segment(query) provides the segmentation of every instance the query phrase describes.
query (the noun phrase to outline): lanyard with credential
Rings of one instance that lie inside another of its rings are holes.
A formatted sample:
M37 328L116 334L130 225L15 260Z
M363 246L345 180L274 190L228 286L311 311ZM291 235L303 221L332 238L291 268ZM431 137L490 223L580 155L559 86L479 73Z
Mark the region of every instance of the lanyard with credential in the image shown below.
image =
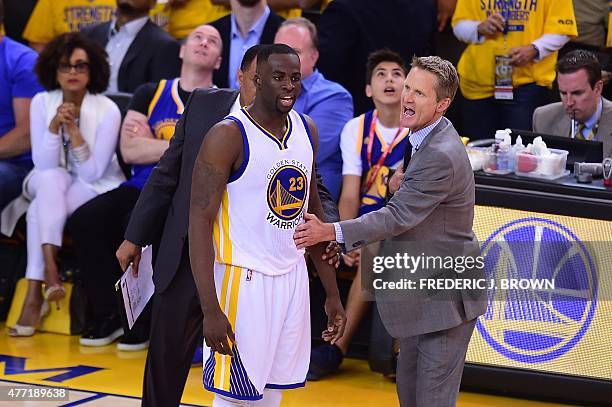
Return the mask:
M372 151L374 142L374 138L377 116L377 110L374 110L370 126L368 140L368 146L367 155L368 165L372 170L364 186L364 192L369 191L377 176L391 149L395 142L402 132L401 126L397 131L391 142L386 145L385 149L379 159L377 163L372 167Z

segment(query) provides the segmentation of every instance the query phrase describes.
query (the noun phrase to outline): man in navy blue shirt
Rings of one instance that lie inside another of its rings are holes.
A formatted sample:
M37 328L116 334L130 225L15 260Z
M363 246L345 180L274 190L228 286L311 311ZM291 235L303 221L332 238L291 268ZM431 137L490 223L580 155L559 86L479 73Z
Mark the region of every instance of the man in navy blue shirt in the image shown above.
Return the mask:
M29 113L31 99L35 94L43 90L32 70L38 55L29 48L3 35L3 2L0 0L0 145L0 210L21 193L23 179L32 167L30 150Z
M302 80L302 90L294 106L295 111L311 116L317 126L320 140L316 162L324 183L336 201L339 197L342 180L342 158L340 148L340 135L343 127L353 116L353 99L347 90L337 83L327 80L315 67L319 56L317 30L313 23L306 19L300 17L286 20L278 30L275 37L275 43L283 43L293 48L300 56Z

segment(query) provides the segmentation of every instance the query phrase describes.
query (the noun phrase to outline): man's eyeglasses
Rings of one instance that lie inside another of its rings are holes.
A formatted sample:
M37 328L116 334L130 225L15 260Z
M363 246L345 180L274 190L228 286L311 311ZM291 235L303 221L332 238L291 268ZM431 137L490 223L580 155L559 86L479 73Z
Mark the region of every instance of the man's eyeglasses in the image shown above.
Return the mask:
M73 67L77 74L78 73L85 73L89 71L89 63L85 62L79 62L74 65L67 63L60 63L58 66L58 71L63 73L67 73L71 72Z

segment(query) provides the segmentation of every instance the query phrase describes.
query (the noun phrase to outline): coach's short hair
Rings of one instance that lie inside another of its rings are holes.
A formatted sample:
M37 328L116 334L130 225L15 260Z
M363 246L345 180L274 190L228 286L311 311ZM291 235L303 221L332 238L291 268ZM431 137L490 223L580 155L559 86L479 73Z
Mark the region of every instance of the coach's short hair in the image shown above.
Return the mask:
M452 63L437 56L432 56L420 57L414 56L411 63L411 68L418 68L433 73L437 78L436 90L437 100L440 100L446 98L454 99L458 87L459 81L458 75L456 70Z

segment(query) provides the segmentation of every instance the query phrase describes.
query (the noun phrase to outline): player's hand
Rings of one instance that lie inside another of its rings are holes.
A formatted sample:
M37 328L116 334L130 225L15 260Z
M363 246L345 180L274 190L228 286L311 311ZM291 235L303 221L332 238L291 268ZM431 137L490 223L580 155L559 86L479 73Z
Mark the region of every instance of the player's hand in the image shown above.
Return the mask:
M342 251L342 249L339 243L335 241L330 241L326 248L325 252L322 256L322 261L328 261L328 264L333 266L337 269L339 267Z
M395 171L392 176L389 180L388 186L388 190L389 194L394 194L399 188L404 178L404 174L403 165L400 165Z
M479 24L477 28L478 34L487 37L491 37L497 35L497 33L504 31L504 27L505 23L504 19L499 12L490 15L487 19Z
M141 257L142 248L125 239L116 252L116 256L119 262L121 268L124 272L131 263L132 266L132 272L134 277L138 277L138 269Z
M235 342L235 337L230 323L225 314L217 307L217 309L213 311L205 312L203 319L203 334L206 345L219 354L233 356L233 354L228 337L232 344Z
M355 250L350 252L343 255L343 260L345 264L349 267L354 267L359 265L360 259L361 250Z
M318 219L315 215L305 212L304 217L305 222L299 225L298 226L294 234L294 241L298 249L300 249L308 247L324 241L331 241L335 240L335 232L333 224L324 223Z
M341 303L339 296L328 297L326 299L324 308L328 318L327 329L322 332L322 339L333 344L343 336L347 320L344 309Z

